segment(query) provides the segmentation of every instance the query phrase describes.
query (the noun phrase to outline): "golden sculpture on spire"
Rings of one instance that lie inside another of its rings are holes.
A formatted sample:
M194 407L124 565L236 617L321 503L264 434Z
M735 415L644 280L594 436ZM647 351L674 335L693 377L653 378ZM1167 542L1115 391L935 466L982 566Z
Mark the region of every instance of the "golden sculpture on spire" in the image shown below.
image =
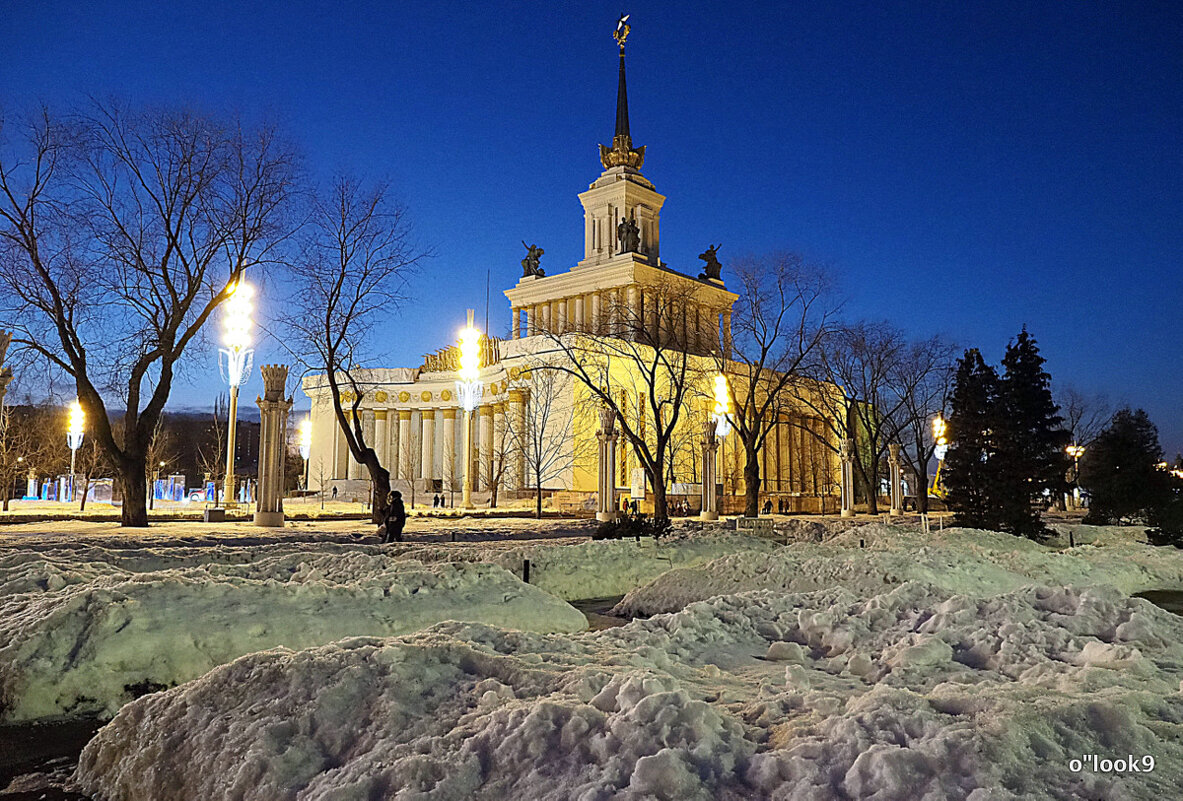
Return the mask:
M618 22L613 35L619 46L623 50L627 38L631 29L627 22L630 16L629 14L622 14Z
M601 162L606 169L623 166L631 170L639 170L644 160L644 146L633 148L629 127L627 94L625 72L625 57L624 46L631 29L628 23L629 14L621 14L613 35L619 46L619 70L616 124L612 147L600 145Z

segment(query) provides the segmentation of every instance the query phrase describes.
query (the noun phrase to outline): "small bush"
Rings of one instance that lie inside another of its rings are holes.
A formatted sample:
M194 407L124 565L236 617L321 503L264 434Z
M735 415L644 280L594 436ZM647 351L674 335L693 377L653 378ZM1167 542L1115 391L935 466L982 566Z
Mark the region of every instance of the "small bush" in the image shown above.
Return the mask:
M633 537L639 541L642 536L653 537L656 541L670 533L672 526L671 521L667 518L654 519L643 513L636 513L628 512L615 520L603 522L592 535L593 540L621 539L629 537Z

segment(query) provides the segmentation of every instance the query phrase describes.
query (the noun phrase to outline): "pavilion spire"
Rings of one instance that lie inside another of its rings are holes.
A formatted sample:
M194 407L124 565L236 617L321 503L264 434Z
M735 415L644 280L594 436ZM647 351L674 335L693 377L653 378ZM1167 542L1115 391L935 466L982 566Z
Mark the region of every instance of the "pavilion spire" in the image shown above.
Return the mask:
M625 14L619 19L613 35L619 47L619 70L615 132L611 148L600 144L601 161L605 169L622 166L638 171L644 160L644 146L633 148L629 126L625 63L625 42L631 29L627 21L630 15Z

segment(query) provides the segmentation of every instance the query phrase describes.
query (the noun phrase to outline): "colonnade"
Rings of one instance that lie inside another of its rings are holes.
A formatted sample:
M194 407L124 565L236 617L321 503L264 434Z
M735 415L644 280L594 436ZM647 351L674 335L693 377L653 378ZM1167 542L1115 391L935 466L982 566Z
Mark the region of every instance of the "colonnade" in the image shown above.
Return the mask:
M367 444L374 448L380 463L389 470L392 480L441 481L442 488L459 490L464 474L461 454L464 416L456 406L412 408L364 408L360 410L363 431ZM502 488L519 489L527 483L524 454L505 443L511 423L520 432L524 425L528 390L514 388L506 393L505 399L482 404L471 415L473 430L473 488L477 491L490 491L496 470L501 469ZM367 479L368 475L364 467L353 458L343 433L334 421L333 460L330 478ZM504 465L498 465L499 453L506 459ZM352 421L352 414L348 409L345 415Z
M689 300L663 297L660 290L639 285L631 285L586 293L530 305L511 307L511 331L514 339L546 333L559 334L574 332L585 332L622 336L642 326L651 333L659 331L658 308L664 307L662 313L667 319L660 321L660 335L664 344L677 346L693 353L711 353L722 343L725 352L731 352L731 308L714 308Z

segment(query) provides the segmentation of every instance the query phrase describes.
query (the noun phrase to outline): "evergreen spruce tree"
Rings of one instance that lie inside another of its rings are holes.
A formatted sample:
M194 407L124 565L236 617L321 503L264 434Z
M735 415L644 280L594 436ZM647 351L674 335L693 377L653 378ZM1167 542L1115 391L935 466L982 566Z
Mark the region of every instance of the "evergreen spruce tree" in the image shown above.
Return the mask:
M997 442L998 478L1004 488L999 497L1001 530L1038 539L1047 535L1038 512L1066 490L1066 475L1071 461L1065 450L1071 441L1071 434L1064 429L1058 406L1052 396L1050 376L1043 368L1045 361L1040 354L1035 340L1024 327L1015 341L1009 345L1002 362L1004 370L999 386L999 420Z
M999 420L999 381L996 371L985 363L977 349L969 349L958 363L952 395L947 432L950 444L943 466L944 483L947 491L946 504L955 512L958 525L975 528L997 529L1000 519L999 513L1001 485L995 451L995 438Z
M1080 482L1089 494L1089 512L1086 523L1109 524L1146 519L1152 509L1162 504L1170 492L1169 474L1157 467L1163 456L1156 428L1145 411L1125 408L1116 412L1107 426L1087 448L1080 461Z

